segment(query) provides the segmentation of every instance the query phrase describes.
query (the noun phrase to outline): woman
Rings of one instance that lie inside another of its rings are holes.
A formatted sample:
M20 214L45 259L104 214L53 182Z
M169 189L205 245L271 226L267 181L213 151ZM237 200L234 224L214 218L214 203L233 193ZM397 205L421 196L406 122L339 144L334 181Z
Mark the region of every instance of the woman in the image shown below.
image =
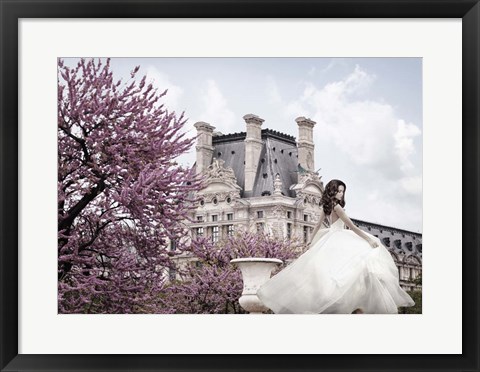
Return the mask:
M344 211L346 186L342 181L332 180L326 186L323 196L319 222L313 236L311 248L290 265L269 280L258 290L257 294L264 304L276 313L289 313L293 314L310 313L335 313L339 314L362 313L398 313L398 307L413 306L415 301L400 287L397 268L388 250L380 243L379 239L363 231L353 224ZM329 229L320 229L326 217L330 221ZM350 228L345 230L345 225Z

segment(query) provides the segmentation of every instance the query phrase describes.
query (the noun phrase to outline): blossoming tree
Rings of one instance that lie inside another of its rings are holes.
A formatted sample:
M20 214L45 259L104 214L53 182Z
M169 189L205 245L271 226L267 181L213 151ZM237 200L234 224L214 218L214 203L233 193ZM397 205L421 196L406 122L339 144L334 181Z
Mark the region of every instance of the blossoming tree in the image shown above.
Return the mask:
M204 313L245 313L238 301L241 296L243 285L240 269L229 262L235 258L256 257L281 259L284 263L284 267L289 261L298 257L304 249L303 245L296 241L283 240L261 233L255 233L242 231L215 244L208 238L199 239L192 242L191 251L193 259L190 265L186 266L180 274L181 279L167 287L161 299L161 312L170 313L185 313L189 314Z
M183 130L185 117L169 111L160 103L165 92L159 93L143 78L137 79L138 66L134 69L128 82L115 81L108 61L81 60L72 68L59 59L58 66L58 308L60 313L116 313L157 312L157 298L163 289L164 277L162 269L171 265L169 241L176 241L178 250L182 251L182 242L187 230L184 224L192 207L192 197L200 182L191 170L178 165L174 160L191 147L194 139L186 138Z

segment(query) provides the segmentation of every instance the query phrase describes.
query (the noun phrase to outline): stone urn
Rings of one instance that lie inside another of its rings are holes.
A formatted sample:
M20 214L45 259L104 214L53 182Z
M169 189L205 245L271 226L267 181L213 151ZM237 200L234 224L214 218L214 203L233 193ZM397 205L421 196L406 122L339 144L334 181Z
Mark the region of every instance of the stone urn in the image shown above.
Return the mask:
M274 268L283 263L280 259L267 258L240 258L229 261L238 266L241 271L244 285L242 295L239 300L239 302L243 309L252 314L260 314L268 309L257 296L257 291L261 285L265 283L269 279Z

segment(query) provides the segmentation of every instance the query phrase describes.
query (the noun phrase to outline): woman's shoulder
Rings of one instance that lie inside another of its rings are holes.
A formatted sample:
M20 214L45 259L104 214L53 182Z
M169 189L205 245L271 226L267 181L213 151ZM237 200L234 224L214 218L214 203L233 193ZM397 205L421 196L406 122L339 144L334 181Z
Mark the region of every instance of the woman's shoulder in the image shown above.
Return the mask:
M336 213L335 212L339 213L344 212L344 210L340 203L335 203L333 206L332 213Z
M333 202L333 207L334 209L339 208L343 209L343 208L339 201L337 200Z

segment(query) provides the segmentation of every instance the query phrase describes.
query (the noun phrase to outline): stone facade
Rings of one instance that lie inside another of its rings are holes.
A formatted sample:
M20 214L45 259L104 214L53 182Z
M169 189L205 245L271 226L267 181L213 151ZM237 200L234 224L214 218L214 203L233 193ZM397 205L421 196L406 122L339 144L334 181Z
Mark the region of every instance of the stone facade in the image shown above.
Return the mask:
M298 142L291 136L267 129L261 129L264 120L255 115L249 114L244 116L246 132L223 135L214 132L214 126L201 122L195 124L198 134L196 171L206 175L206 186L197 195L200 199L198 207L191 219L195 221L190 227L193 235L209 236L214 242L239 230L262 231L281 238L298 239L307 244L311 239L311 235L318 221L320 202L324 187L321 177L315 172L314 157L313 129L315 122L302 116L296 119L299 131ZM415 286L410 281L421 273L422 261L422 238L421 234L358 220L352 220L358 227L380 238L392 255L398 267L402 288L409 289Z

